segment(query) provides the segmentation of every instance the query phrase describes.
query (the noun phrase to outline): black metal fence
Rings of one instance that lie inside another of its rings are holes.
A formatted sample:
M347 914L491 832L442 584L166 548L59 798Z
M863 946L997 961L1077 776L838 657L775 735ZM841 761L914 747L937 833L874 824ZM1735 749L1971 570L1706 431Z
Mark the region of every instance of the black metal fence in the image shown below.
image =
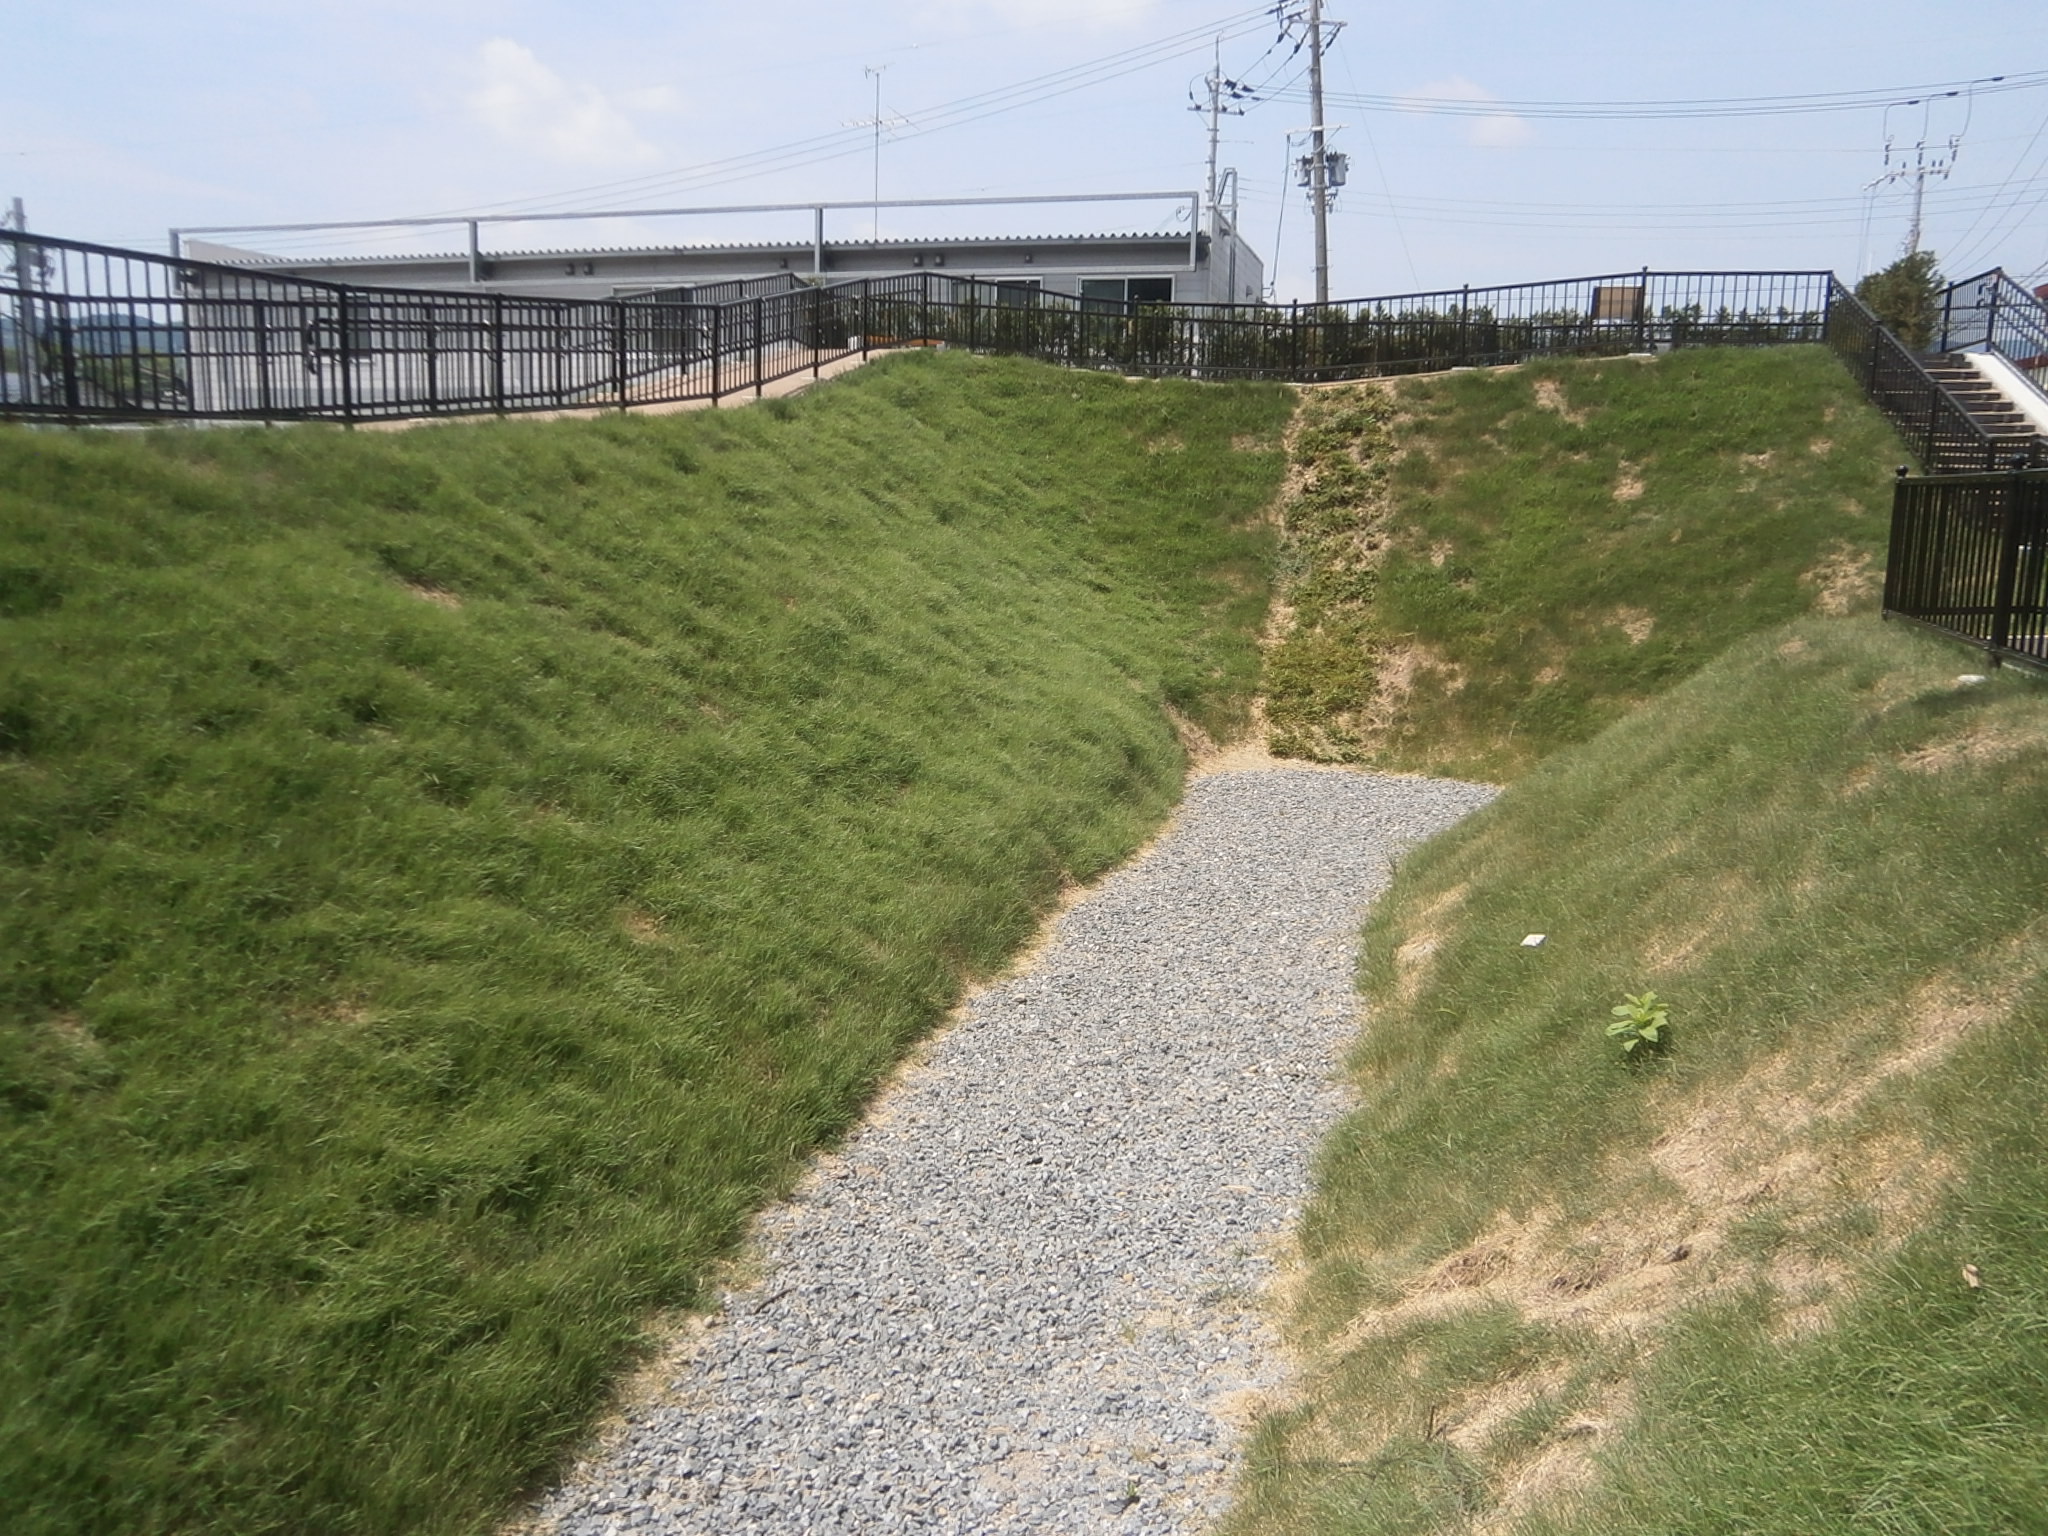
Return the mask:
M2028 378L2035 388L2048 394L2048 304L2011 278L2001 268L1948 286L1940 296L1940 352L1980 349L1995 353Z
M1885 613L1922 622L1984 647L1994 661L2011 660L2048 668L2048 470L1900 477L1895 493L1884 601Z
M1503 287L1444 290L1314 307L1137 306L931 272L819 286L786 276L596 300L359 288L24 234L0 237L0 258L12 247L13 278L0 286L0 414L55 419L368 419L717 400L879 346L946 345L1142 375L1313 381L1362 378L1563 355L1606 355L1693 345L1818 341L1828 332L1828 273L1626 273Z
M1939 383L1916 356L1897 339L1853 293L1831 278L1833 292L1828 309L1827 340L1871 400L1891 421L1927 471L1938 474L1978 472L2021 465L2048 466L2048 445L2037 438L2016 443L1987 432Z

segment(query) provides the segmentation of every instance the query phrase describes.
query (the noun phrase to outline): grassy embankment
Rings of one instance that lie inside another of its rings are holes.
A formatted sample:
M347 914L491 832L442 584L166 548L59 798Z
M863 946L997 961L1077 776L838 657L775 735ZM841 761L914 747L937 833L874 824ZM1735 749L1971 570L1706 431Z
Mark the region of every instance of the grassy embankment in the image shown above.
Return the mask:
M1326 400L1324 416L1369 434L1355 526L1387 550L1375 594L1349 614L1411 670L1408 687L1359 694L1381 712L1336 717L1324 746L1366 759L1513 776L1498 803L1412 857L1368 926L1364 980L1371 1018L1350 1065L1362 1102L1325 1149L1288 1323L1307 1368L1301 1399L1263 1423L1234 1532L1614 1534L2031 1532L2048 1528L2048 1115L2048 691L2024 675L1958 683L1982 666L1964 647L1880 623L1859 572L1880 531L1884 469L1898 451L1821 359L1781 354L1688 357L1422 382L1381 407ZM1669 1049L1629 1059L1605 1033L1614 1004L1649 987L1670 1004Z
M1149 385L957 356L886 363L800 401L740 412L347 435L326 430L0 436L0 878L0 1485L9 1533L481 1531L581 1433L656 1309L687 1304L750 1210L786 1184L800 1155L844 1126L899 1051L1017 946L1062 887L1119 861L1169 808L1185 762L1166 705L1221 734L1244 717L1271 550L1258 512L1278 483L1286 391Z
M1869 603L1882 559L1897 441L1828 352L1804 349L1678 352L1654 363L1624 360L1435 376L1384 390L1315 391L1308 395L1295 449L1306 484L1292 512L1286 560L1297 621L1270 661L1266 683L1276 748L1304 755L1500 782L1626 715L1756 628L1823 606L1840 613Z

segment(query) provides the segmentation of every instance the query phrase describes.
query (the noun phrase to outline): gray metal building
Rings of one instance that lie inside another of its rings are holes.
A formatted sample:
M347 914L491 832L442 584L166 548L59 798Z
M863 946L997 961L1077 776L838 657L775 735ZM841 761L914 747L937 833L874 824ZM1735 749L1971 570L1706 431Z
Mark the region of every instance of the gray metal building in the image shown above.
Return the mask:
M1264 297L1264 263L1221 212L1211 209L1203 220L1200 197L1189 193L1184 218L1193 229L1176 232L827 240L825 211L842 205L801 205L816 214L813 239L756 243L485 251L478 235L487 218L467 222L468 249L429 255L280 256L200 238L206 231L173 231L174 253L276 276L294 276L354 285L440 291L493 292L551 298L604 299L788 274L802 279L831 282L924 270L1123 303L1191 303L1257 305ZM1012 201L989 199L880 204L884 208L982 205ZM746 212L755 210L657 210L653 213ZM759 212L790 211L782 204ZM363 226L295 226L301 229Z

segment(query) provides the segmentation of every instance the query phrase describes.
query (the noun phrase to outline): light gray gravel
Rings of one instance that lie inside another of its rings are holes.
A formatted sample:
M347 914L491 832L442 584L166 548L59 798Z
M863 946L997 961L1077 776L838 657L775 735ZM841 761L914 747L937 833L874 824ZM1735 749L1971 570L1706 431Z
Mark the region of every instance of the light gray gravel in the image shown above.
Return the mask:
M542 1506L534 1529L566 1536L658 1533L1162 1533L1206 1530L1224 1507L1243 1408L1283 1379L1276 1347L1253 1302L1305 1193L1313 1148L1345 1104L1331 1072L1354 1027L1352 979L1358 921L1401 851L1484 804L1491 789L1446 781L1285 768L1197 779L1166 837L1065 915L1034 968L982 991L862 1126L761 1227L762 1282L726 1296L721 1314L666 1367L669 1385Z

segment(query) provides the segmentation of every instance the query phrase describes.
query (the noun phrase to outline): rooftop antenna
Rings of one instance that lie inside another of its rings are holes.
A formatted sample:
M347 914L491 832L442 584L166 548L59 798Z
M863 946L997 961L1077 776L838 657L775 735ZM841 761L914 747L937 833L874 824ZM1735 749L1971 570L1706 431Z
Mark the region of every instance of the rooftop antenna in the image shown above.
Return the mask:
M867 126L873 129L873 236L878 242L881 238L880 221L880 153L884 129L908 125L908 120L899 116L885 117L881 107L882 77L889 64L864 66L864 74L874 81L874 110L871 118L857 121L850 126Z

